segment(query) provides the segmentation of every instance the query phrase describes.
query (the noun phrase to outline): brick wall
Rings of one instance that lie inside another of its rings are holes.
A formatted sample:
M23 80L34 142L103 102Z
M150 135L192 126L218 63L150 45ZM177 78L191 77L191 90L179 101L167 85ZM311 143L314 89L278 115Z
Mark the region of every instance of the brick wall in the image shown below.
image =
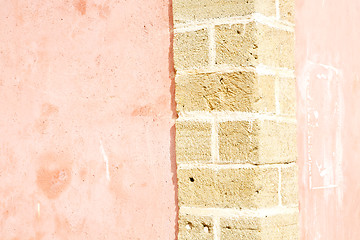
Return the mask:
M294 0L173 0L174 24L174 58L176 73L176 100L179 117L176 126L176 152L178 169L179 227L179 239L298 239L298 208L297 185L294 55Z

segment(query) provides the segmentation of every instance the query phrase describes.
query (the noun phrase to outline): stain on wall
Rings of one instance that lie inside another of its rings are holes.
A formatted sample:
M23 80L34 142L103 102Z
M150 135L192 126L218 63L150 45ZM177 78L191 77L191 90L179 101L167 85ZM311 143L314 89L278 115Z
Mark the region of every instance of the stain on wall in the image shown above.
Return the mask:
M81 14L82 15L86 14L87 3L86 0L77 0L75 3L75 7Z

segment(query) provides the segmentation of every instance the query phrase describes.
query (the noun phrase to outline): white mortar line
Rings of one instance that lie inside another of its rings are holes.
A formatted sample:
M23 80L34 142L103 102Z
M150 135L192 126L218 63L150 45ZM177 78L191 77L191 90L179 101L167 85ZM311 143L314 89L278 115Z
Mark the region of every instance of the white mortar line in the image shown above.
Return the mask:
M258 13L254 13L254 20L259 23L263 24L276 29L291 32L295 32L294 26L296 25L292 24L290 25L288 22L280 21L276 19L269 17L267 17L263 15Z
M272 75L281 77L286 78L295 78L295 71L292 69L285 68L273 67L261 64L260 64L256 66L255 72L260 75Z
M205 68L182 70L177 70L176 74L179 75L197 74L202 73L222 73L241 72L255 72L256 70L255 68L251 67L236 67L223 64L217 64L214 66L209 66Z
M198 27L203 28L210 23L216 25L226 25L243 24L247 24L254 21L277 29L292 32L294 32L294 24L287 21L280 20L276 17L268 17L259 13L252 13L254 14L244 16L232 17L227 18L223 18L207 19L203 21L195 21L179 24L175 24L174 27L175 27L174 32L182 31L181 32L187 31L186 29L190 29L188 31L193 31L192 29Z
M272 67L261 64L260 64L256 67L243 67L239 66L237 67L231 66L224 64L218 64L214 66L210 66L206 68L195 69L183 70L178 70L177 73L178 76L181 75L195 74L204 73L217 73L221 74L221 73L244 72L253 72L261 76L278 76L284 78L295 78L295 75L294 70L286 68L280 68Z
M282 206L282 202L281 189L282 182L281 173L281 169L282 169L280 165L279 168L279 177L278 190L278 194L279 206Z
M210 67L214 67L215 66L216 58L216 50L215 33L215 25L211 24L208 29L209 47L209 63Z
M209 208L191 207L187 207L183 206L179 208L179 213L183 215L187 214L195 216L199 216L222 217L227 217L231 218L242 217L262 217L278 215L283 214L289 214L298 213L298 207L290 207L292 208L287 207L279 206L271 208L253 209L242 209L242 210L230 208Z
M213 117L211 121L212 125L211 134L211 147L212 163L220 162L219 161L219 152L218 135L218 122L216 121L216 117L217 116Z
M280 20L280 5L279 0L275 0L276 8L276 19L279 20Z
M242 169L257 168L261 168L265 169L270 168L280 168L278 167L288 168L293 166L297 163L293 162L292 162L290 163L283 164L278 163L274 164L264 164L258 165L246 163L247 164L219 164L199 163L188 163L190 164L184 163L178 163L178 169L210 169L214 170L233 169Z
M213 231L214 236L214 240L220 240L221 238L221 234L220 219L218 216L214 216L213 219L213 227L214 233Z
M247 24L251 22L255 21L253 15L246 15L246 16L223 18L208 19L201 21L194 21L185 23L177 24L174 25L174 31L176 31L179 29L185 29L189 28L190 29L197 26L205 26L209 24L218 25L224 25L243 24Z
M174 34L181 33L191 32L194 31L198 31L200 30L210 28L208 27L212 25L206 24L202 24L200 25L194 25L186 26L178 28L176 28L172 31L174 31Z
M275 102L276 110L276 114L278 115L282 114L280 112L280 99L279 101L280 95L280 86L279 79L277 76L275 79Z
M278 22L281 22L283 24L294 28L294 33L295 31L295 23L291 22L287 20L281 20Z
M243 112L232 112L228 111L216 112L194 111L190 112L179 112L179 117L176 121L193 121L208 122L212 122L215 116L217 122L238 121L249 121L258 120L262 121L266 120L280 122L292 123L296 123L296 117L287 117L279 116L272 114L267 114Z

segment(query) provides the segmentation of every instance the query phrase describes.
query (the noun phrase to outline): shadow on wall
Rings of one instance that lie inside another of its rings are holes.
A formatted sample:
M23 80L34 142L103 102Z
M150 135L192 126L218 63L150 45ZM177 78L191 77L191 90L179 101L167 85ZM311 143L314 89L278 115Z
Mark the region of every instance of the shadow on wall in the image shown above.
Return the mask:
M176 111L175 92L175 71L174 64L173 41L174 37L173 16L173 9L172 0L169 0L169 6L168 10L169 20L169 30L170 36L169 41L170 39L169 50L169 77L171 81L170 89L171 99L171 104L172 118L176 120L178 116ZM178 223L178 216L179 212L178 201L178 191L177 176L176 153L175 137L176 133L175 125L170 128L170 153L171 167L171 171L173 175L172 179L174 187L174 191L175 195L174 194L176 208L175 231L175 239L177 239L178 234L179 230Z

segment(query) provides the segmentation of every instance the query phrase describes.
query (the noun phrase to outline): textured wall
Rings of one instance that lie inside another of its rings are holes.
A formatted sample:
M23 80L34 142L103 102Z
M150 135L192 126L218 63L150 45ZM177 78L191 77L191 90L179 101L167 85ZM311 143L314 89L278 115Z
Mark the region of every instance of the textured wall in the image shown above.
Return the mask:
M174 57L176 72L176 100L179 117L176 126L176 149L178 169L179 199L179 239L298 239L297 215L298 209L297 186L295 101L293 0L212 1L174 0Z
M338 1L314 0L298 0L296 8L296 49L297 53L296 62L298 98L298 121L299 133L298 137L300 176L300 185L301 239L320 239L333 240L344 239L355 240L360 238L360 209L359 205L360 193L359 175L360 169L359 153L360 147L360 56L359 48L360 36L359 26L360 18L360 1L356 0Z
M172 70L171 41L169 27L172 22L169 0L157 0L118 1L112 0L47 0L7 0L1 1L0 14L0 189L0 239L8 240L23 239L175 239L176 209L175 169L173 117L171 78Z

